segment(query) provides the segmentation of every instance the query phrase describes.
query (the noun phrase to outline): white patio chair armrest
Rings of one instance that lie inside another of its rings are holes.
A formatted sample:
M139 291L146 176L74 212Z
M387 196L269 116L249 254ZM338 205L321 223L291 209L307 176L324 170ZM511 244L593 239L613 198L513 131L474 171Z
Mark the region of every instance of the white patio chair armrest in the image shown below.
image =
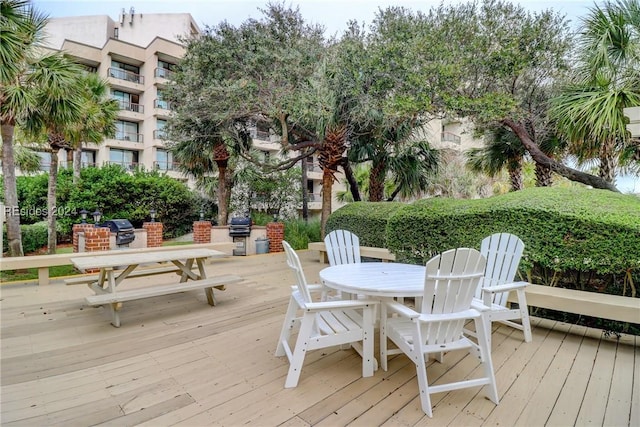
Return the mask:
M419 317L421 313L419 313L407 306L398 302L394 301L387 301L383 303L386 305L388 311L394 312L399 314L404 317L412 319Z
M500 285L493 286L487 287L482 288L483 293L486 292L491 293L508 292L506 291L516 290L524 288L530 283L521 281L519 282L507 283Z
M491 307L485 304L484 301L474 298L471 304L471 308L472 308L479 311L487 311L491 309Z
M311 311L320 311L333 309L338 308L362 308L379 304L379 301L375 300L336 300L334 301L317 302L309 303L305 304L304 309Z
M469 309L460 312L443 314L422 314L418 317L417 321L424 323L438 322L471 319L477 318L481 316L481 314L478 310L474 309Z

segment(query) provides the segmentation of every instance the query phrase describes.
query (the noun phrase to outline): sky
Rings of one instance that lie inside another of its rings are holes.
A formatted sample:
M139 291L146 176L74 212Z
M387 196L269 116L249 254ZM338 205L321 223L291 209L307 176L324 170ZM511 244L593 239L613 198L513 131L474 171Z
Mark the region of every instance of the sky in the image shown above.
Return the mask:
M249 18L262 18L262 13L258 10L266 5L268 1L239 0L101 0L32 0L38 10L46 13L51 17L59 17L93 15L107 15L116 20L123 8L128 12L133 7L136 13L190 13L201 29L207 26L214 26L225 20L237 26ZM328 35L341 34L349 20L354 19L361 23L370 24L379 8L390 6L403 6L412 10L428 11L431 7L440 4L438 0L285 0L286 5L298 6L303 17L309 22L324 25ZM586 0L512 0L512 3L517 3L532 11L552 9L566 16L574 26L578 21L578 17L586 15L590 7L594 5L594 1ZM446 3L459 3L464 1L454 0Z
M224 20L233 25L239 25L249 18L259 19L263 16L259 9L266 7L267 1L241 0L71 0L64 1L54 0L32 0L32 5L52 18L59 17L95 15L107 15L116 21L123 8L128 13L133 6L135 13L190 13L202 30L206 26L215 26ZM298 6L303 17L307 22L324 25L327 35L339 35L346 29L348 20L355 20L368 26L373 20L377 11L388 6L402 6L415 11L420 10L426 12L433 6L440 4L439 0L285 0L285 5ZM562 14L569 20L572 27L576 28L581 18L587 16L590 8L597 4L601 5L603 1L583 0L510 0L533 12L552 9ZM640 178L624 176L618 177L617 186L623 192L631 191L640 192ZM461 3L467 0L451 0L446 3Z

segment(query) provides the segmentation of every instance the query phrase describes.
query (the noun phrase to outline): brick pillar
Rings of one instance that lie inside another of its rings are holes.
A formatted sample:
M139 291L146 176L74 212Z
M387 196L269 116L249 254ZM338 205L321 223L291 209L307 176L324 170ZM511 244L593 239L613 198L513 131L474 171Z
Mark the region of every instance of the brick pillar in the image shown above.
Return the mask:
M284 223L280 222L271 222L266 225L266 236L269 241L269 253L283 252L284 250L282 243L284 239Z
M193 235L194 243L211 243L211 221L195 221L193 224Z
M79 224L74 224L73 227L72 232L73 252L75 253L79 252L79 233L84 233L87 229L91 229L94 228L94 224L81 223Z
M90 228L86 228L84 232L85 234L85 252L109 251L110 247L110 238L111 232L108 227L92 227ZM99 269L86 269L85 273L95 273L99 272Z
M160 222L144 222L143 227L147 232L147 247L161 247L163 242L163 238L162 234L163 230L163 224Z

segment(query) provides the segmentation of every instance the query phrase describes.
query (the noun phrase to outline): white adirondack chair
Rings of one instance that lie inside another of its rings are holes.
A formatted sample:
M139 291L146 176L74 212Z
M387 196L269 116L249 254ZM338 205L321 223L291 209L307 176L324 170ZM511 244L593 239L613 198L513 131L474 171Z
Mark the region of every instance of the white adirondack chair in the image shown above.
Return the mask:
M360 263L361 261L359 238L357 235L347 230L338 229L331 232L325 236L324 240L327 256L330 266L346 264ZM342 292L337 291L330 296L326 295L326 299L343 299ZM347 295L347 299L351 297Z
M287 242L282 242L286 253L288 266L295 272L296 285L292 287L292 293L275 354L277 356L287 356L290 366L284 388L292 388L297 386L306 353L311 350L346 344L351 344L363 357L362 371L363 377L373 376L376 362L374 355L374 307L380 302L373 300L346 300L313 302L312 295L323 291L322 285L308 285L298 256ZM292 333L296 328L298 333L294 348L290 346L289 341Z
M475 249L459 248L447 251L430 259L426 265L425 288L420 312L394 301L386 302L382 305L381 320L381 366L386 372L388 355L404 352L416 365L422 410L432 418L431 394L463 388L487 385L487 397L498 405L498 395L485 324L487 319L478 311L470 307L476 289L485 269L485 258ZM483 367L483 377L436 385L429 385L426 363L427 355L468 348L469 353L479 358ZM465 336L463 332L464 323L471 318L479 331L477 344ZM391 340L399 349L387 350L387 338ZM387 317L394 313L395 317Z
M532 336L528 308L526 300L525 288L529 283L521 281L514 282L524 247L522 240L513 234L505 233L496 233L482 239L480 252L488 260L485 273L476 292L473 307L482 311L485 316L491 321L487 323L489 340L491 340L491 323L497 321L523 331L525 342L532 342ZM510 291L515 291L517 296L518 308L513 310L507 306L507 299ZM512 322L516 319L520 319L520 323Z

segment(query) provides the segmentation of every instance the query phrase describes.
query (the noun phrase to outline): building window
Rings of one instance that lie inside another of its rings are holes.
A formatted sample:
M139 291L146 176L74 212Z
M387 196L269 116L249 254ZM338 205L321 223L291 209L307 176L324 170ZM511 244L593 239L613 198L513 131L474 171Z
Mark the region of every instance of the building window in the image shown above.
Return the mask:
M109 151L109 164L117 164L122 166L128 170L133 170L137 167L138 163L138 151L114 149L112 147Z
M95 160L96 152L94 151L84 151L84 149L81 153L81 167L93 167L96 165Z
M156 152L156 157L155 168L159 170L170 171L175 169L175 165L173 161L173 154L167 150L159 149Z
M140 113L144 113L143 106L139 101L139 95L117 90L112 90L111 95L112 99L115 99L119 104L121 110L126 110Z
M51 160L51 153L49 152L42 152L38 151L37 154L40 158L40 170L46 172L50 172Z
M114 39L118 39L119 37L119 28L115 27L114 30Z
M165 129L167 122L166 120L161 119L157 119L156 125L156 129L154 131L154 139L165 139L166 137Z
M157 88L157 99L155 100L154 107L157 108L165 109L169 110L170 109L170 105L169 101L165 100L165 92L161 89Z
M139 127L138 123L119 120L116 123L116 139L118 140L125 141L142 142L142 136L139 132Z

